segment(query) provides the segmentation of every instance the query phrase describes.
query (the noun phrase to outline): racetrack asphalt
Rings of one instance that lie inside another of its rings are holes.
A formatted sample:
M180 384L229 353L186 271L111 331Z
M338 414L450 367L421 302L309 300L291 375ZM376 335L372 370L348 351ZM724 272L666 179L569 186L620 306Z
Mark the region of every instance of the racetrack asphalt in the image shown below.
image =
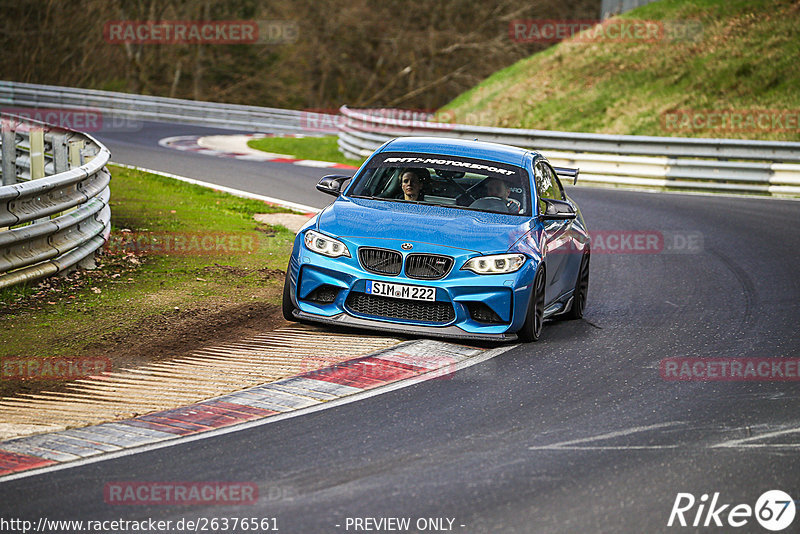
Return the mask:
M139 130L103 131L92 134L112 151L112 162L138 166L174 174L271 197L316 207L325 207L333 198L316 190L315 186L321 176L328 174L352 175L355 171L348 169L323 169L278 163L238 160L231 158L223 158L172 149L159 146L158 141L164 138L179 135L207 135L249 133L242 131L184 125L179 126L153 122L142 122Z
M547 323L540 342L521 346L445 379L430 381L308 415L162 449L1 483L2 517L65 519L164 519L230 517L275 517L281 533L354 532L352 518L449 518L454 532L609 532L732 531L731 527L666 527L677 493L719 494L719 504L754 504L763 491L778 489L800 498L800 381L728 381L692 382L663 380L658 365L663 358L800 358L799 202L761 199L663 194L573 187L568 192L580 205L591 231L659 232L675 236L701 236L700 245L690 252L593 253L588 304L584 321ZM157 146L160 137L197 134L200 128L148 123L137 135L97 135L112 151L112 159L320 207L330 200L312 189L325 170L277 164L243 162L173 151ZM104 485L120 481L236 481L257 483L260 497L255 504L232 506L108 505L103 498ZM738 532L765 532L752 517ZM698 506L685 514L691 524Z

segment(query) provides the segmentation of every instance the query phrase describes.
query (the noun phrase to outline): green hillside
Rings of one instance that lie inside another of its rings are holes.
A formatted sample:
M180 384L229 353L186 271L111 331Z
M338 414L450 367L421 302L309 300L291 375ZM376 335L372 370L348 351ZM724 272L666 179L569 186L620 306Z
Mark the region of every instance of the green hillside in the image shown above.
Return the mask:
M665 31L656 40L573 37L498 72L442 108L444 120L491 126L621 134L800 140L800 31L800 1L786 0L662 0L631 11L616 21L659 21ZM678 34L684 29L701 30L694 39L683 38Z

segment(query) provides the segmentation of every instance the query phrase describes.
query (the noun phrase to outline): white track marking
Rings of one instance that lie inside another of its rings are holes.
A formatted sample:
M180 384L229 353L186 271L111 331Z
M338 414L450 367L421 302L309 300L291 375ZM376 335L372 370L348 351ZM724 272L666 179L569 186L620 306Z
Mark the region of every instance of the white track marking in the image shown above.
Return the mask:
M621 430L584 438L540 446L529 446L529 450L573 451L588 450L602 451L607 450L613 451L636 450L651 450L674 449L682 447L690 447L677 444L639 445L591 445L592 442L619 437L656 429L687 424L682 422L670 422ZM800 449L800 443L751 443L756 441L793 434L800 434L800 427L794 427L743 438L734 439L715 444L699 445L695 447L717 449L721 448L736 449Z
M592 442L601 440L630 435L656 429L677 426L685 423L680 422L668 422L650 425L634 427L589 437L566 441L548 445L527 447L530 450L618 450L635 449L637 450L674 448L678 445L625 446L607 446L597 445L579 446L579 444Z
M337 164L334 162L330 162L314 160L299 160L294 163L297 165L319 168L329 168L334 166Z
M174 174L131 165L111 162L111 164L121 167L151 173L157 175L175 179L184 182L228 193L238 197L259 200L282 207L303 213L319 213L322 209L271 197L265 196L241 190L198 180Z
M257 161L266 162L278 160L282 163L309 167L324 168L346 168L355 169L356 167L332 162L315 160L299 159L287 154L272 153L251 148L246 144L249 140L266 137L268 135L248 134L238 134L234 135L192 136L173 136L160 139L158 144L163 147L197 154L250 161ZM305 137L300 134L293 137Z
M197 145L215 152L234 153L259 157L263 159L272 158L294 158L290 155L267 152L252 148L248 145L248 141L260 138L249 135L235 134L233 135L212 135L199 137L196 141Z
M711 448L796 448L800 448L800 443L790 444L756 443L748 443L753 441L767 439L774 437L782 436L790 434L800 433L800 426L795 428L784 429L750 437L730 440L713 446Z

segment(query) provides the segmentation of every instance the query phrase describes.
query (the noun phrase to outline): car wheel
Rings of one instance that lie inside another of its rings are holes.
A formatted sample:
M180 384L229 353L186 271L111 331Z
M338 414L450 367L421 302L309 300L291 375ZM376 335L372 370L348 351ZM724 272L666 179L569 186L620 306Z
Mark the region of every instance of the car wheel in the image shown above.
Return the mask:
M282 309L283 317L288 321L297 322L298 320L293 314L294 310L296 309L291 299L290 288L290 276L288 266L287 269L284 284L282 302Z
M543 324L543 320L545 299L545 282L544 269L539 269L534 280L532 293L528 310L524 324L518 334L519 339L525 342L537 341L541 334Z
M590 255L587 251L583 256L573 295L573 301L572 306L569 312L565 314L565 318L571 320L582 318L585 309L588 289L589 277L589 271Z

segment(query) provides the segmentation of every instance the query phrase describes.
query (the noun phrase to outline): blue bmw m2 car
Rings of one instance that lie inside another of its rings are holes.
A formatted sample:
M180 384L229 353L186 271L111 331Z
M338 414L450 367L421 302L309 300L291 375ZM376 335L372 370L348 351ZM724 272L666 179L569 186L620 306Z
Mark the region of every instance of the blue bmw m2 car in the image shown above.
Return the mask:
M566 195L558 176L577 179L578 169L555 168L539 153L499 144L452 139L415 137L394 139L380 147L353 176L325 176L316 187L338 198L307 223L298 233L287 270L283 296L284 318L374 329L386 332L454 338L535 341L540 337L544 319L559 317L575 319L582 317L586 301L589 273L590 239L578 206Z

